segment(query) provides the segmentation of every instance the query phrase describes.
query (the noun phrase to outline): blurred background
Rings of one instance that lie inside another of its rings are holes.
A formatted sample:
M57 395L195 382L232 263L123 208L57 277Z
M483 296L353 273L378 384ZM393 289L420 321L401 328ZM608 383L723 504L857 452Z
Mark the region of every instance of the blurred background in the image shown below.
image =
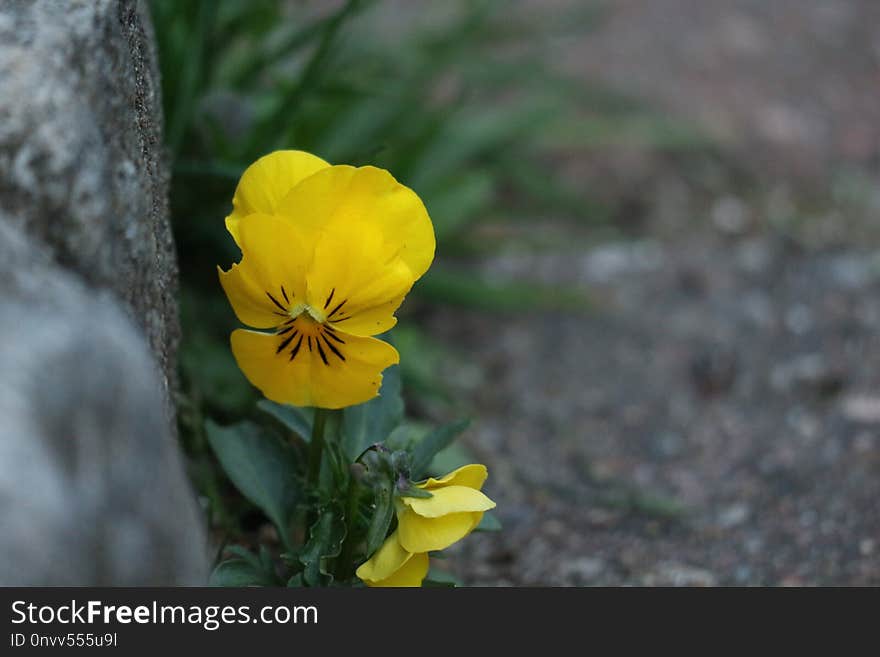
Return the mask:
M239 259L223 225L238 177L251 161L277 148L302 148L335 163L374 164L386 168L424 198L438 233L438 260L407 300L395 336L401 353L408 412L416 423L474 417L464 445L444 455L451 466L474 458L487 464L504 531L466 540L444 565L464 583L483 585L725 585L880 584L880 374L876 365L880 317L880 5L873 0L544 0L444 2L353 0L346 2L152 0L160 51L168 148L173 159L172 212L182 277L181 432L217 541L266 540L266 524L224 482L201 431L205 417L228 422L252 414L257 395L234 365L227 339L237 323L218 285L215 268Z

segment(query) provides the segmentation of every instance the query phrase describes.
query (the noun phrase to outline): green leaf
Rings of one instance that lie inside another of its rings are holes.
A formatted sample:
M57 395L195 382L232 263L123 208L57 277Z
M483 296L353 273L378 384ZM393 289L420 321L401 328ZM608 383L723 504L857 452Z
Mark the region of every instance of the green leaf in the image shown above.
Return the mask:
M310 442L313 422L314 409L301 408L289 405L276 403L267 399L262 399L257 404L258 409L268 414L280 422L287 428L296 433L306 443Z
M502 524L495 514L488 511L484 513L484 514L479 524L475 527L474 531L491 532L496 532L502 530Z
M421 479L426 473L432 461L437 454L451 444L459 434L461 434L470 423L470 419L464 419L445 425L433 431L427 435L413 449L411 475L414 480Z
M282 539L287 547L289 526L298 500L298 473L293 451L290 447L252 423L243 423L223 428L209 420L205 426L207 437L224 470L242 495L263 511L275 525Z
M437 454L430 465L429 472L435 474L443 474L451 472L464 465L477 462L477 460L473 453L462 443L454 443Z
M309 540L304 547L300 555L300 560L304 567L303 574L303 580L307 586L320 586L332 582L332 576L329 572L328 561L338 556L346 533L345 525L342 521L343 514L333 507L327 507L311 527Z
M263 564L260 557L259 557L243 546L237 545L225 547L225 552L233 555L247 562L257 569L263 568Z
M221 562L212 572L208 582L209 586L222 587L269 586L278 586L278 581L274 574L248 560L237 558Z
M417 189L430 180L444 177L461 170L481 155L490 155L502 150L510 143L515 144L543 123L550 123L554 115L552 109L546 106L546 102L532 103L497 104L493 107L481 106L476 111L455 113L453 120L444 126L444 130L437 132L436 137L427 149L423 152L419 162L408 178L408 182Z
M307 98L325 76L325 72L338 54L338 49L334 48L339 32L351 17L361 9L364 3L359 0L347 0L322 27L317 44L305 63L296 81L281 92L276 100L276 110L255 128L249 139L253 149L269 143L279 135L296 127L297 123L290 121L290 107L298 107L302 98Z
M430 568L427 576L422 585L424 587L455 587L461 585L460 581L450 573L434 568Z
M330 441L325 434L324 457L319 480L322 489L332 495L336 491L347 490L349 478L349 459L337 441L330 439Z
M366 537L366 556L371 557L384 541L394 516L393 491L393 484L387 477L383 477L378 483L375 489L375 496L374 500L375 506Z
M270 552L268 548L264 545L260 545L259 556L259 562L263 569L269 572L274 572L274 563Z
M426 206L430 209L438 241L443 242L449 237L460 232L488 206L492 200L494 192L494 180L485 170L452 176L424 192Z
M401 392L400 367L395 365L385 370L379 396L365 403L345 408L343 412L342 432L344 452L352 463L369 445L385 440L403 419L404 407Z
M542 286L518 282L500 283L488 282L475 277L472 272L457 271L435 266L418 284L415 290L420 297L432 301L497 312L516 311L532 308L536 309L585 310L591 306L590 301L586 293L571 288Z

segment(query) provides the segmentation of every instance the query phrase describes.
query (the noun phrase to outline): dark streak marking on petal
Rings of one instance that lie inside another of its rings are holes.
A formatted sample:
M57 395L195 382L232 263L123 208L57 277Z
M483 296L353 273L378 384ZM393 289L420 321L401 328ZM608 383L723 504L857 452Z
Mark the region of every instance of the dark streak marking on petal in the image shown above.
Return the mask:
M270 299L280 310L285 311L287 310L272 294L267 291L266 293L267 295Z
M286 302L289 303L289 299L285 289L283 285L281 285L280 288L283 296Z
M325 365L329 365L329 363L324 352L320 342L316 337L315 342L321 358Z
M296 332L294 332L280 343L275 353L278 354L286 348L294 338L296 336Z
M345 341L333 333L328 331L326 334L327 335L331 338L342 344L345 344Z
M346 360L339 350L328 340L325 334L321 334L324 340L330 350L343 361Z
M335 292L335 288L333 288L330 293L324 305L324 306L325 311L331 302Z
M334 309L328 314L328 318L333 317L342 307L347 301L347 299L344 299L344 300L334 307Z
M303 336L301 334L299 340L297 343L293 349L292 348L291 354L289 360L293 361L297 354L301 346L303 340Z

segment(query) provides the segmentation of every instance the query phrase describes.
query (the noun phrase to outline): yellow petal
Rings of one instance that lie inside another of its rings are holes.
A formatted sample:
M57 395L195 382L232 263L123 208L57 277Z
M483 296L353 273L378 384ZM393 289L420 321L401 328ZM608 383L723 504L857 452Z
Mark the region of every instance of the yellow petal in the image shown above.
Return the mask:
M233 264L228 273L217 267L221 284L239 320L244 324L257 328L271 328L282 322L284 318L279 315L280 311L265 294L265 290L257 283L238 264Z
M374 581L366 581L366 584L371 587L420 587L428 572L429 568L429 556L424 553L412 554L410 559L396 572L384 580Z
M482 512L494 508L496 504L480 491L464 486L448 486L433 490L431 498L403 497L402 501L419 516L430 518L436 518L453 513L466 512Z
M394 314L403 301L404 297L400 296L369 308L357 308L348 316L342 314L342 320L337 322L330 321L333 327L351 334L365 337L379 334L389 330L396 325L397 319Z
M340 408L364 402L376 396L381 385L382 370L399 361L399 355L392 346L380 340L336 333L341 342L333 339L307 316L300 316L292 324L298 333L291 338L291 334L274 335L239 329L233 332L231 338L232 351L240 368L248 380L269 399L278 403L326 408Z
M413 191L397 182L388 171L369 166L358 168L345 165L326 167L300 182L277 206L276 213L285 215L298 224L355 238L367 234L375 243L370 247L379 249L375 257L388 264L397 257L409 268L413 280L418 279L429 267L433 259L435 248L435 238L432 224L423 203ZM374 240L372 232L378 234Z
M273 215L250 214L238 223L239 241L243 256L239 266L247 276L263 289L265 300L280 310L267 294L272 294L281 305L287 307L306 302L306 275L314 253L314 235L293 225L284 219ZM284 285L289 301L278 298Z
M316 172L330 166L327 162L306 152L293 150L281 150L269 154L259 159L246 169L239 182L233 198L233 211L226 219L227 228L237 243L239 243L238 225L240 220L246 216L254 213L273 214L279 202L283 198L301 181Z
M308 274L308 301L311 306L322 311L330 322L349 333L365 336L375 335L391 328L397 322L393 315L413 283L411 271L399 258L387 262L382 255L384 245L382 236L375 226L362 225L346 231L328 229L321 231L315 246L313 259Z
M356 575L369 586L401 587L406 586L419 586L427 573L429 560L427 554L412 554L403 549L399 544L397 531L389 537L370 559L357 569Z
M407 508L398 514L398 531L400 543L405 550L412 552L426 552L444 549L468 535L476 526L483 516L483 512L468 512L454 513L435 518L428 518L418 515L411 508Z
M469 464L459 468L439 479L429 478L424 482L417 484L418 487L431 491L435 489L447 486L464 486L478 490L481 489L488 475L487 468L481 464Z

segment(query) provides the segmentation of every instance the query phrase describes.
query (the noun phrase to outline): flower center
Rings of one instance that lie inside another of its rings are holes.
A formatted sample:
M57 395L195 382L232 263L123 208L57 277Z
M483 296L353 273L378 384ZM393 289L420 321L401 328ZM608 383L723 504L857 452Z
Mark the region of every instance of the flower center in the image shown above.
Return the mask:
M303 349L307 349L309 353L318 353L324 365L330 366L330 357L334 356L341 361L347 360L342 352L345 341L329 323L348 319L341 311L347 300L343 300L334 306L330 311L326 312L333 300L335 288L329 294L322 310L302 302L293 303L294 293L288 293L282 284L279 297L266 290L267 296L278 309L274 314L287 318L276 326L275 333L280 339L275 355L286 355L291 363Z

